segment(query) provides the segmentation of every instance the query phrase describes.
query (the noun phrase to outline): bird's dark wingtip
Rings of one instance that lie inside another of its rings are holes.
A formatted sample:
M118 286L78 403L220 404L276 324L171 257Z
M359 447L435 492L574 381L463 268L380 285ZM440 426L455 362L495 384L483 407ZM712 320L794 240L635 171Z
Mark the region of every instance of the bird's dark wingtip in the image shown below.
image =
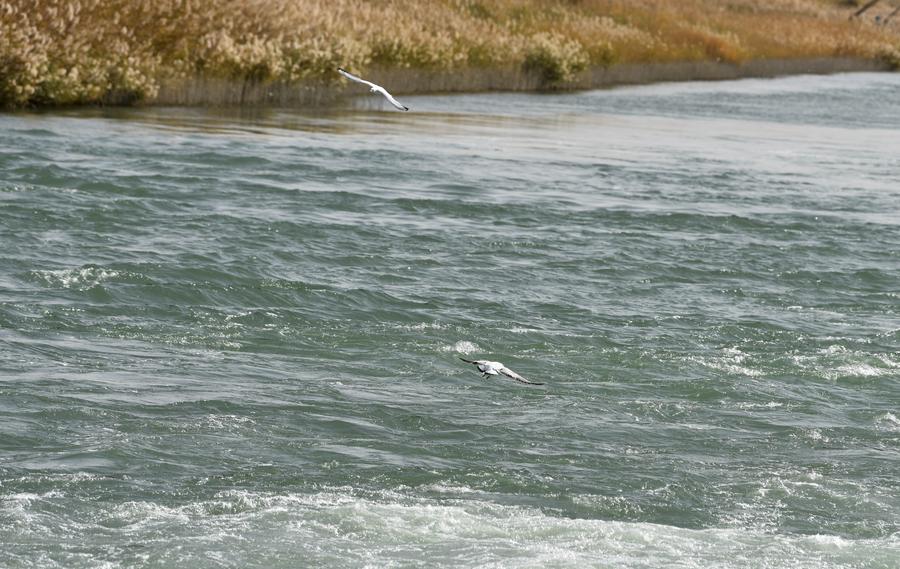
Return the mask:
M465 358L460 357L461 360L467 363L475 363L474 361L465 359Z

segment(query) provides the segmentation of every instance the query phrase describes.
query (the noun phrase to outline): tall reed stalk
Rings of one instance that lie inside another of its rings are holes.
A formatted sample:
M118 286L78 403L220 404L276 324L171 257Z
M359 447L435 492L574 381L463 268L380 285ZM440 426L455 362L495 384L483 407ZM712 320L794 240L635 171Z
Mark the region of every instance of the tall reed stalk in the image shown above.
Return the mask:
M0 107L153 101L163 87L189 82L217 85L229 82L264 90L265 85L315 84L325 86L338 79L333 70L340 65L359 72L376 69L405 69L437 72L487 68L518 69L537 78L537 85L552 87L569 85L588 69L626 63L693 61L721 61L737 63L755 59L845 56L900 59L900 26L879 26L847 18L854 8L841 0L218 0L0 0Z

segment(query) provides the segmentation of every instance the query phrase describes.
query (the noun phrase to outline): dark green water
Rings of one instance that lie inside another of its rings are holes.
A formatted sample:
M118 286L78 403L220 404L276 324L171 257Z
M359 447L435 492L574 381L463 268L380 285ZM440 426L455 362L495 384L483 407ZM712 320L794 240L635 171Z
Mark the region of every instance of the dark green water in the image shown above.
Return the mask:
M1 115L0 122L0 564L3 568L226 567L328 567L897 568L900 556L900 75L855 74L634 88L566 95L491 95L406 98L411 114L394 113L367 99L355 108L320 114L151 109ZM546 386L533 388L502 379L484 380L458 356L495 359Z

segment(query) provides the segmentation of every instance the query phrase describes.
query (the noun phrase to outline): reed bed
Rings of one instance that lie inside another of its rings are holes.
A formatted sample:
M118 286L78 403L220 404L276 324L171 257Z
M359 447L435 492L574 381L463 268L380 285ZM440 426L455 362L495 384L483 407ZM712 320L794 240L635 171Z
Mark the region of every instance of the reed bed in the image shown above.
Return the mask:
M152 102L162 93L182 93L186 102L204 101L203 87L228 94L228 102L257 100L286 86L302 86L300 99L312 100L336 87L335 67L343 66L358 72L406 71L414 75L499 69L538 88L561 88L578 85L591 70L626 64L681 62L725 62L735 64L764 59L850 57L900 61L900 24L874 25L870 19L849 20L854 3L837 0L194 0L0 0L0 107Z

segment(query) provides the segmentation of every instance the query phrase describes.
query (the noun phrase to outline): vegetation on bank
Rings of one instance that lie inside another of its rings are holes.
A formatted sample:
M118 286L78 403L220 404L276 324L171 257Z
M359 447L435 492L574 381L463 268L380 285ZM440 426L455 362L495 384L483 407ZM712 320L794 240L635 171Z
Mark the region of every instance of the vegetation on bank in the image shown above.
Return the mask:
M844 0L154 0L0 0L0 107L11 107L153 100L163 82L203 78L256 84L337 81L334 69L340 65L361 73L374 68L403 68L444 70L514 66L537 75L545 86L563 86L588 67L630 63L712 60L738 63L752 59L849 56L892 59L900 64L900 19L887 25L875 25L870 18L850 20L855 2Z

